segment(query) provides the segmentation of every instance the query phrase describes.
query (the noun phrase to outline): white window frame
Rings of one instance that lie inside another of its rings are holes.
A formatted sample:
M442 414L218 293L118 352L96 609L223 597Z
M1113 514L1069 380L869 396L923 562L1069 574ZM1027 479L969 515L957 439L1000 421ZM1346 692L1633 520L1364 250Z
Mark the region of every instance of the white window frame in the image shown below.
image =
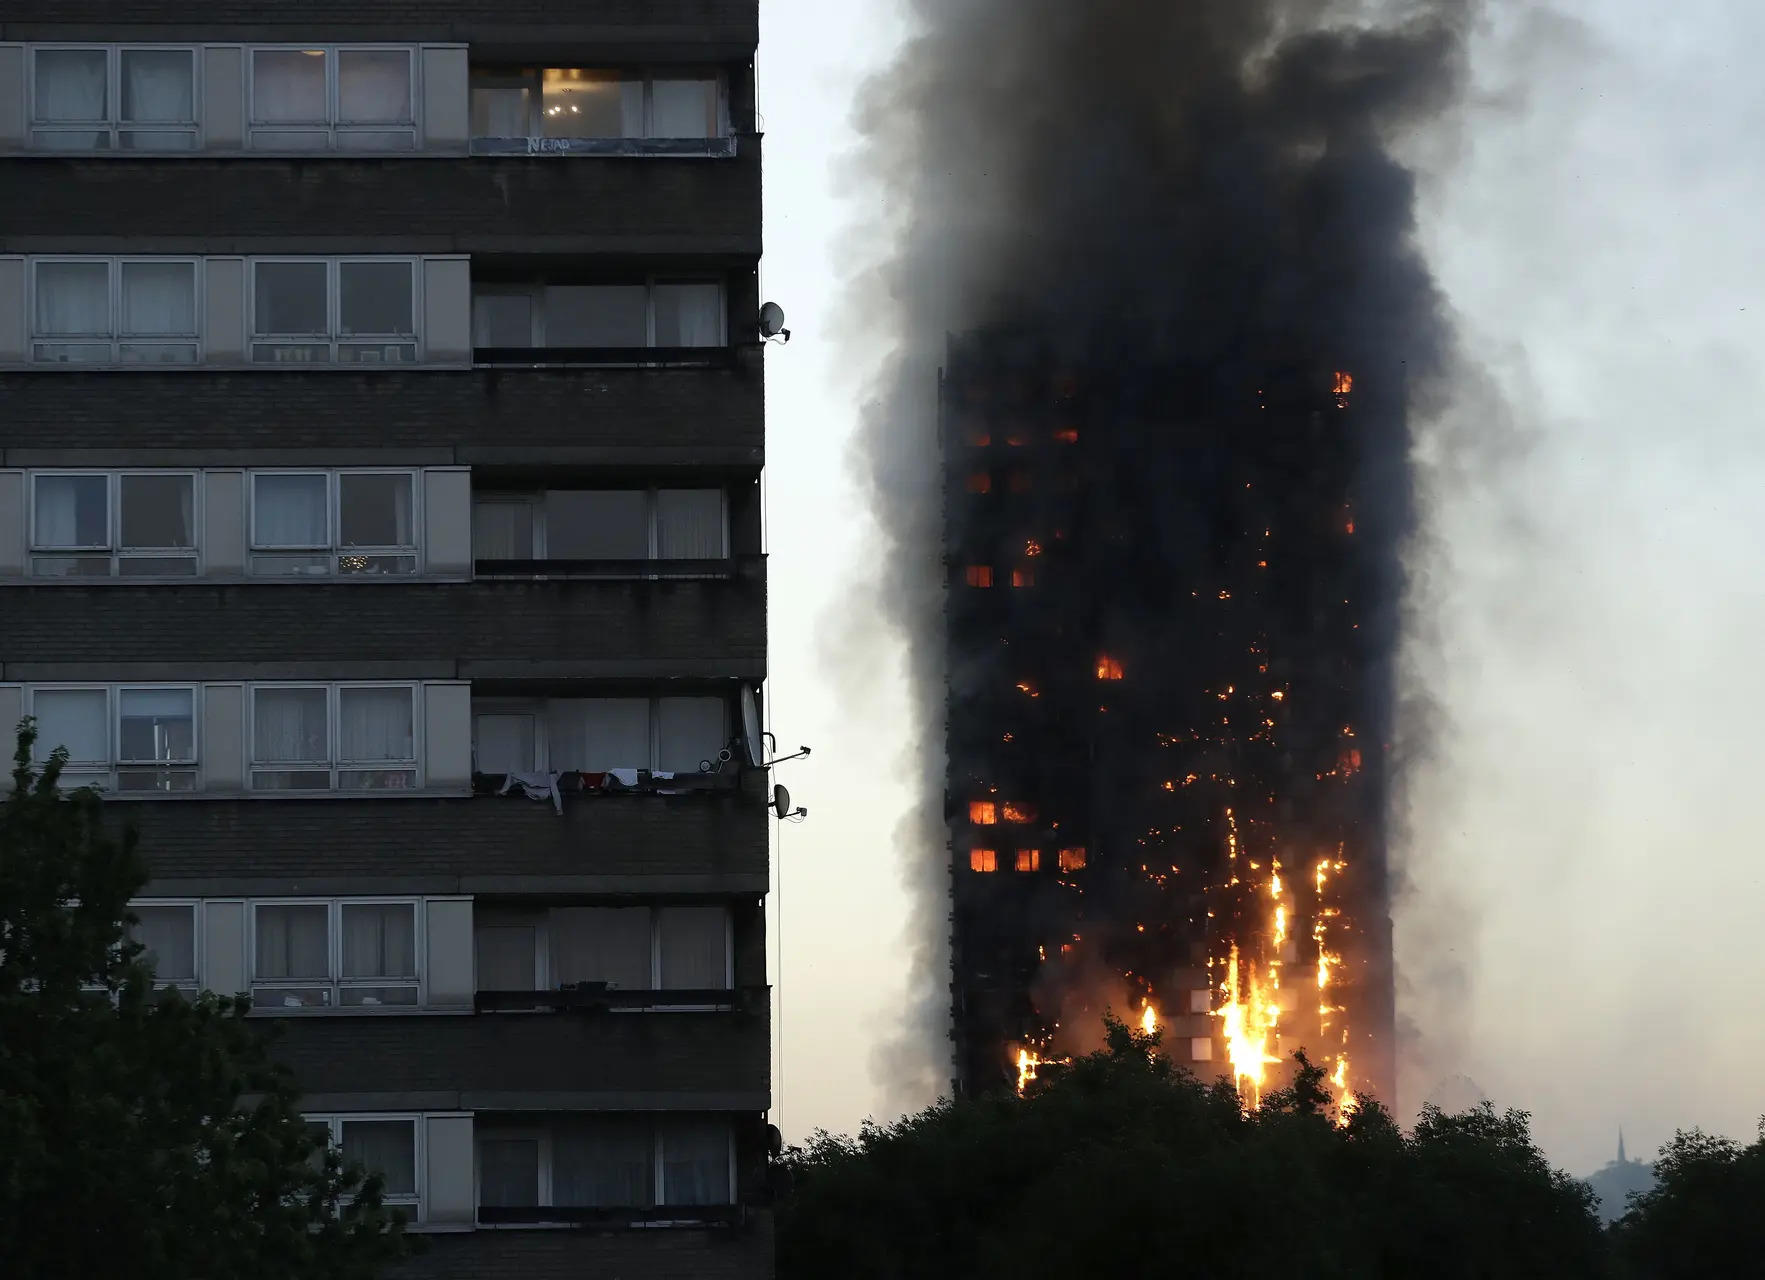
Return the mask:
M247 790L280 798L296 798L308 795L346 794L368 798L421 790L425 779L424 742L424 700L422 683L409 681L357 681L335 682L290 681L261 681L246 684L247 719L244 751ZM341 694L347 690L396 689L407 691L411 697L414 761L362 763L342 760L340 749L340 716ZM324 762L258 762L255 758L256 695L263 690L320 689L326 692L328 760ZM415 772L410 788L344 788L339 785L339 774L354 772L393 772L404 770ZM253 787L257 774L328 771L330 784L324 788L282 789Z
M193 954L194 977L191 982L162 981L155 973L154 990L174 988L182 992L194 993L203 989L205 974L203 900L196 898L136 898L129 901L131 911L146 907L170 907L189 908L193 933Z
M248 989L253 1001L252 1015L278 1016L353 1015L375 1016L423 1011L427 1006L426 900L419 897L386 896L354 898L254 898L245 900ZM348 906L407 906L412 908L414 980L346 977L343 972L343 909ZM263 907L308 907L323 906L327 911L327 952L329 973L326 979L260 978L257 972L258 910ZM344 991L415 986L416 1000L413 1004L367 1005L344 1003ZM256 1004L258 991L306 991L327 988L326 1002L323 1006L295 1008Z
M242 46L247 149L258 152L289 153L289 148L277 147L273 138L260 143L259 134L296 133L324 133L327 144L321 148L292 150L292 154L343 154L366 157L408 155L422 150L423 124L422 46L378 43L255 43ZM326 78L326 119L303 122L267 122L258 118L255 97L255 55L259 52L320 52L324 55ZM359 52L399 52L407 54L409 66L410 118L408 122L366 123L347 120L341 115L340 54ZM340 139L363 134L400 134L408 132L412 141L409 148L356 148L339 145Z
M545 772L552 769L549 752L547 717L550 701L598 700L569 698L560 699L474 698L471 703L472 727L472 759L475 770L477 763L477 717L481 710L493 714L534 714L538 719L535 730L535 772ZM633 766L653 771L659 768L661 702L664 697L718 697L714 694L670 694L666 695L632 695L629 700L643 699L649 703L648 764ZM725 704L726 744L731 733L731 714L727 699L720 698Z
M110 366L130 368L193 367L204 363L206 352L203 337L206 320L205 258L193 255L96 255L50 254L30 256L26 302L30 364L81 369ZM122 332L122 268L129 264L188 264L192 269L194 331L187 335L132 335ZM107 335L44 335L37 331L39 270L45 264L101 264L108 269L109 327ZM189 361L124 360L122 347L191 347L195 355ZM109 346L109 359L88 361L58 360L38 355L41 348L75 346L94 347Z
M596 1118L642 1116L649 1126L652 1161L652 1198L650 1206L605 1206L610 1211L625 1209L663 1210L677 1208L686 1210L731 1207L740 1203L735 1125L728 1113L660 1112L610 1112L576 1113L577 1117ZM729 1199L721 1205L676 1205L665 1200L665 1152L664 1133L669 1119L708 1115L714 1115L724 1123L726 1135ZM475 1127L473 1149L475 1218L483 1205L481 1142L486 1136L494 1140L538 1140L537 1187L540 1203L522 1208L575 1208L553 1204L555 1142L552 1124L522 1124L505 1127L493 1125L486 1129ZM493 1227L534 1224L488 1224ZM683 1215L682 1221L692 1221L691 1215Z
M691 140L708 142L733 136L729 104L729 77L721 68L710 69L668 65L633 67L549 63L538 66L516 68L472 67L468 74L468 111L472 91L494 81L498 87L522 87L530 91L527 133L512 136L523 138L545 138L543 111L543 86L545 70L577 70L619 74L624 80L639 80L643 86L643 119L642 133L592 141L639 141L678 140L672 135L659 135L654 132L654 86L656 81L673 79L696 80L710 79L715 82L717 122L717 131L702 139L695 137ZM485 137L501 137L506 135L473 135Z
M70 41L33 43L25 46L26 54L28 142L32 150L89 155L180 155L203 150L204 95L202 46L174 43L99 43ZM159 124L122 121L120 59L123 51L188 53L192 66L192 120ZM106 120L89 122L51 122L38 114L37 53L63 51L103 50L106 54ZM190 136L190 147L167 149L119 146L123 135L150 133L178 133ZM102 148L72 148L56 146L50 139L57 134L88 134L109 133L109 146Z
M545 519L545 491L479 491L472 494L474 518L479 503L492 504L520 505L529 507L534 561L547 559L547 541ZM645 493L648 552L646 559L660 562L660 496L663 486L655 486L640 490L615 488L611 491L640 492ZM715 486L720 497L722 540L720 560L731 558L730 497L727 487ZM666 486L669 490L698 488L682 486Z
M314 1124L327 1124L331 1148L342 1155L342 1125L353 1122L379 1122L394 1121L409 1122L413 1127L413 1193L407 1194L385 1193L384 1200L385 1205L411 1208L413 1221L421 1222L425 1219L426 1193L426 1146L427 1114L404 1112L330 1112L326 1113L302 1113L302 1120Z
M734 992L734 913L727 903L687 903L649 902L636 904L604 904L613 908L640 906L649 911L650 955L649 994L662 994L671 989L662 987L662 941L660 913L672 907L722 906L724 933L724 987L710 989ZM531 927L534 931L536 951L534 970L538 994L555 990L550 969L550 909L540 908L532 910L489 908L474 913L473 947L476 956L477 930L480 924L490 927ZM717 1009L716 1005L676 1005L652 1010L629 1010L633 1012L699 1012Z
M331 256L299 255L265 255L246 258L247 295L246 306L248 361L255 367L287 364L303 367L326 365L353 368L383 366L403 368L422 363L425 358L423 314L423 258L418 255L388 255L356 254ZM398 263L410 268L412 333L392 335L343 334L341 320L341 272L344 265ZM305 265L320 263L326 267L326 335L262 334L257 329L258 268L262 265L290 264ZM259 360L259 349L310 350L323 347L326 351L316 358ZM413 351L409 360L384 360L385 348L409 346ZM380 359L344 359L342 351L367 352L380 347Z
M543 350L547 349L572 350L568 347L549 348L546 341L545 292L549 286L572 287L578 283L586 287L632 287L640 285L646 289L646 333L642 347L605 349L610 350L647 350L656 348L655 290L659 286L701 284L715 284L719 290L718 321L718 342L700 347L670 349L712 352L729 346L729 289L727 277L667 273L646 276L643 280L527 283L472 283L472 298L474 305L479 295L524 296L529 299L532 322L532 346L522 349ZM474 347L478 346L476 305L471 318Z
M424 572L424 472L417 468L326 468L256 468L246 472L247 527L246 532L248 576L296 582L307 575L259 572L255 566L257 556L305 555L327 559L326 577L346 579L368 577L377 580L416 577ZM342 542L342 483L344 476L391 475L408 478L411 488L412 545L405 547L345 547ZM326 480L328 546L275 545L258 542L256 528L256 481L264 476L320 476ZM353 558L381 558L408 557L414 561L410 573L365 575L343 572L339 562Z
M99 692L105 695L108 761L68 761L64 776L77 785L92 785L109 796L147 798L164 794L186 794L198 790L202 772L203 686L187 682L152 683L148 682L97 683L86 682L44 682L22 686L26 715L35 715L35 697L44 692ZM191 693L193 760L152 763L127 762L121 759L121 725L122 693L134 691ZM148 771L156 769L192 774L189 788L121 788L119 778L122 772ZM39 739L37 760L45 761L55 744L43 744Z
M202 473L189 469L132 469L112 471L101 469L54 468L28 472L26 545L29 549L29 571L34 577L37 558L69 558L92 559L107 554L111 572L106 576L67 575L76 581L85 582L122 580L131 584L171 581L188 583L203 574L202 535L204 521ZM121 490L124 477L188 477L192 487L193 548L124 548L121 537ZM37 542L37 485L39 478L98 477L106 479L106 543L101 546L55 547ZM123 575L121 561L132 559L168 559L172 558L189 559L193 570L188 574ZM41 575L59 579L65 575Z

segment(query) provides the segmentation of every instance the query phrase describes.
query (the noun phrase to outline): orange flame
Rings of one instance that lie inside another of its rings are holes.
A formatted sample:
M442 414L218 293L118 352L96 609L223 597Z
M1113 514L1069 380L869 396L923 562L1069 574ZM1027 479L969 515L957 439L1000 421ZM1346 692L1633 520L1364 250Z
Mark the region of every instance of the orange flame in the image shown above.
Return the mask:
M1101 656L1097 659L1096 668L1096 678L1101 681L1118 681L1124 679L1124 672L1120 660L1107 656Z
M997 823L998 817L997 807L994 803L985 801L972 801L969 805L969 816L970 822L979 825L993 825Z

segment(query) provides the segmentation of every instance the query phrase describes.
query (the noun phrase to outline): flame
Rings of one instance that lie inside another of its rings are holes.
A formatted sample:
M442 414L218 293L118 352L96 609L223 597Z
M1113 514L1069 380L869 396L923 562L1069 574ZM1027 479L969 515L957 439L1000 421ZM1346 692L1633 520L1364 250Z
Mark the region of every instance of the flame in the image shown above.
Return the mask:
M1338 371L1334 376L1333 385L1333 394L1343 396L1353 393L1354 379L1351 373Z
M1034 539L1029 539L1025 545L1025 555L1032 558L1042 554L1043 548L1040 542Z
M1034 872L1040 870L1040 849L1030 848L1032 849L1019 849L1016 854L1015 869L1019 872Z
M1229 951L1226 976L1220 988L1224 1001L1211 1015L1220 1018L1235 1085L1246 1108L1253 1109L1260 1105L1267 1066L1280 1063L1270 1050L1278 1025L1279 1007L1253 968L1245 975L1241 974L1239 947L1234 941Z
M1059 868L1063 873L1082 869L1086 866L1087 854L1085 847L1067 847L1059 850L1058 857Z
M1038 698L1040 695L1038 690L1031 684L1027 682L1018 682L1015 687L1021 692L1032 698Z
M1336 1122L1339 1127L1346 1127L1358 1104L1358 1100L1348 1083L1349 1060L1345 1051L1337 1056L1335 1068L1330 1078L1331 1084L1337 1090L1336 1111Z
M997 871L997 859L996 850L979 848L971 850L970 863L971 871L978 873L992 873Z
M1157 1031L1158 1023L1156 1012L1152 1004L1148 1002L1143 1011L1141 1018L1141 1029L1143 1034L1151 1035Z
M1041 1061L1039 1056L1024 1048L1019 1048L1016 1062L1018 1076L1016 1090L1019 1096L1023 1095L1028 1084L1037 1078L1037 1070Z
M1034 805L1006 802L1003 807L1003 820L1009 823L1030 823L1036 821L1037 811Z
M1054 438L1057 442L1066 443L1077 443L1079 434L1076 428L1065 428L1057 430L1054 434Z
M998 819L997 807L994 803L986 801L971 801L969 805L969 818L971 823L978 825L995 825Z
M1118 681L1124 678L1123 667L1119 660L1108 656L1101 656L1097 659L1096 668L1096 678L1101 681Z

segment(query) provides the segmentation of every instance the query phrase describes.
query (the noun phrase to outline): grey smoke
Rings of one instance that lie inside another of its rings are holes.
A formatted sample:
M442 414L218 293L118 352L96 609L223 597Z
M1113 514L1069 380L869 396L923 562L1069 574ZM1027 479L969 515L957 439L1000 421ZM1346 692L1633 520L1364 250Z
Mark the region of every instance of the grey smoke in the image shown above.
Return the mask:
M1346 368L1404 369L1411 401L1435 405L1457 362L1441 299L1414 245L1415 182L1395 151L1440 124L1460 100L1470 2L1327 3L1322 0L909 0L915 31L896 62L861 93L857 157L877 212L851 243L879 264L855 285L856 351L877 366L855 461L881 531L875 609L907 642L916 707L914 745L903 765L919 778L921 800L896 834L916 906L913 989L920 995L899 1035L872 1064L892 1106L920 1104L948 1086L947 881L940 744L943 686L935 386L945 335L1001 321L1035 321L1075 349L1234 370L1292 356L1338 358ZM1390 432L1382 488L1394 529L1409 520L1406 405L1390 391L1372 411ZM856 686L869 678L862 645L854 643L849 666ZM1396 610L1399 583L1392 581L1385 608Z

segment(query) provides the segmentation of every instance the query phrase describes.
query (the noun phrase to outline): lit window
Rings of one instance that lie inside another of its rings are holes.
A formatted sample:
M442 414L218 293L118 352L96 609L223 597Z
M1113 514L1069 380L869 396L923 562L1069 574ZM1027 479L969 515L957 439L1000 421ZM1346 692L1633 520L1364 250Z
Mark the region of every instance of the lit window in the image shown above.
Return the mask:
M994 803L985 801L972 801L969 805L969 821L977 825L995 825L998 820L997 808Z
M1016 854L1015 869L1019 872L1034 872L1040 869L1040 849L1019 849Z
M1059 869L1063 872L1069 872L1084 869L1087 861L1086 849L1082 847L1069 847L1060 849L1058 856Z
M976 494L985 494L990 493L992 488L991 475L986 472L976 472L969 475L966 482L967 493Z
M1061 428L1054 433L1054 439L1060 443L1077 443L1079 434L1076 428Z
M970 870L977 873L993 873L997 871L997 851L992 849L972 849L970 855Z
M1210 1062L1213 1058L1213 1041L1209 1038L1192 1038L1190 1045L1190 1055L1192 1061L1201 1062Z
M186 577L196 574L195 527L195 476L189 473L39 474L32 478L32 573L50 577Z
M541 138L565 140L658 139L682 140L719 138L728 135L721 78L701 71L653 73L574 67L551 67L540 69L474 69L471 78L471 135L476 139L514 139Z
M1099 656L1096 665L1096 679L1104 681L1118 681L1124 678L1123 666L1119 660L1106 656Z
M1034 805L1018 803L1006 803L1003 807L1003 818L1005 822L1021 824L1035 822L1037 815L1037 811Z
M979 588L990 588L993 584L992 580L993 576L991 567L971 565L965 569L965 580L968 586Z
M1012 571L1012 587L1017 588L1028 588L1035 586L1035 579L1034 570L1027 568L1019 568Z
M416 147L413 83L413 50L395 48L260 48L249 50L250 100L250 145L256 149L276 151L410 151Z

